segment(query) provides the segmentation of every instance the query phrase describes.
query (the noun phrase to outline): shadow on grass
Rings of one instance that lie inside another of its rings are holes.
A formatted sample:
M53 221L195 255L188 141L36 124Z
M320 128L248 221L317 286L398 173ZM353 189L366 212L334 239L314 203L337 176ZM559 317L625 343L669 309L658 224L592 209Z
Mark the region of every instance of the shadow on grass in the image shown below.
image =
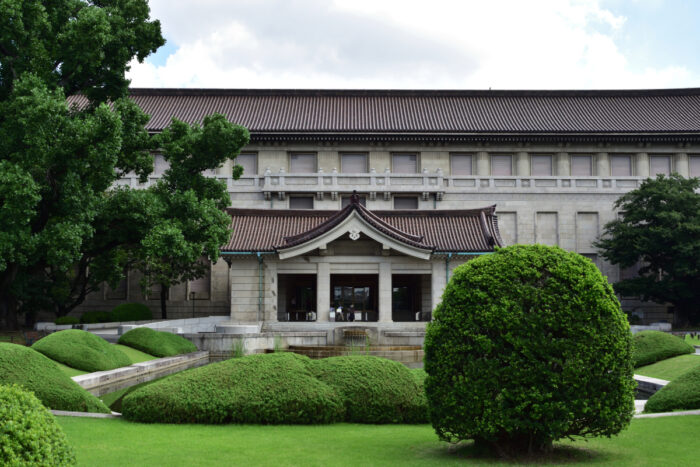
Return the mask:
M513 458L506 458L500 457L492 451L476 446L473 441L462 441L462 442L423 449L418 455L422 458L429 458L446 462L465 461L477 461L481 464L508 465L541 465L613 463L620 458L616 455L608 452L602 452L591 449L563 444L555 444L551 452L539 454L524 455Z

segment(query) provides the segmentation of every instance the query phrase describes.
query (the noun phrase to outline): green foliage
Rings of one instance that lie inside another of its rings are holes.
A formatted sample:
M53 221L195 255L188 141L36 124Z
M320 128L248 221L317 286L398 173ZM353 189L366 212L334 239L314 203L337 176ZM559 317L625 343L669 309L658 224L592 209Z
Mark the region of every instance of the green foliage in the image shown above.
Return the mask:
M63 431L47 408L32 394L15 385L8 386L0 385L0 420L2 424L2 436L0 436L0 464L11 466L65 466L74 465L76 461L73 450L69 445Z
M391 360L370 356L345 356L341 357L332 357L313 361L314 372L319 380L333 388L344 403L346 411L345 421L363 423L425 423L427 419L425 410L421 413L421 401L422 387L409 369L400 363Z
M635 375L639 375L671 381L676 379L690 370L700 366L700 358L694 354L685 354L656 362L652 364L643 366L635 369Z
M665 332L649 330L640 332L634 335L633 340L632 357L635 368L680 355L694 353L694 347L687 343L682 339Z
M290 353L255 354L178 373L128 394L122 401L123 416L132 421L168 423L207 423L306 424L329 423L342 420L344 411L342 402L333 389L316 379L310 371L310 360L306 357Z
M46 407L56 410L109 413L108 408L94 396L86 391L73 381L58 368L55 362L38 352L30 348L14 344L0 343L0 383L5 384L15 383L32 392L39 398Z
M105 323L112 321L112 315L110 312L102 311L86 311L81 315L80 319L80 323L86 324Z
M472 260L456 269L428 326L425 343L425 369L428 375L425 384L432 424L441 439L453 441L472 438L503 453L546 450L554 440L572 436L610 436L627 427L632 416L635 384L632 378L631 337L629 326L611 287L592 262L581 256L556 247L515 245Z
M233 339L232 346L232 358L239 358L244 356L245 354L245 345L243 339L239 338L235 339Z
M153 318L151 310L146 305L138 303L126 303L116 306L111 312L111 321L117 322L150 320Z
M78 324L81 322L78 318L70 316L64 316L56 319L55 322L56 325L73 325Z
M131 330L120 336L118 343L122 345L128 346L158 357L168 357L197 351L196 346L190 341L180 336L168 332L158 331L144 327L140 327Z
M31 348L58 362L62 363L70 367L89 372L108 370L131 365L131 361L125 354L102 338L84 330L72 329L57 332L49 335L36 342Z
M644 411L649 413L668 412L676 410L693 410L700 409L700 365L674 380L650 397L645 406Z
M637 189L623 195L615 204L615 209L624 212L624 217L606 224L603 237L595 244L603 256L612 263L625 267L642 264L638 277L624 280L615 284L616 291L627 296L637 296L660 303L673 303L678 324L700 324L700 223L700 178L686 179L676 174L668 177L660 175L655 179L648 179Z

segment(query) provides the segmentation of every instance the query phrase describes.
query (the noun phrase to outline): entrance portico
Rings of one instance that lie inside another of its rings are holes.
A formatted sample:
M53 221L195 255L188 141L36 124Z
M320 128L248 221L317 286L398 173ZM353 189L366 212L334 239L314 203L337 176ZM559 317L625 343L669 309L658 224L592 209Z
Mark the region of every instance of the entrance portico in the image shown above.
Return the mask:
M430 211L368 211L354 196L349 205L338 211L283 211L231 209L233 233L231 240L221 253L230 264L231 320L237 323L255 323L269 327L279 323L310 329L349 325L349 313L355 324L393 324L430 321L432 309L439 301L451 270L474 255L489 253L502 244L493 207L472 210ZM343 313L335 313L339 306Z

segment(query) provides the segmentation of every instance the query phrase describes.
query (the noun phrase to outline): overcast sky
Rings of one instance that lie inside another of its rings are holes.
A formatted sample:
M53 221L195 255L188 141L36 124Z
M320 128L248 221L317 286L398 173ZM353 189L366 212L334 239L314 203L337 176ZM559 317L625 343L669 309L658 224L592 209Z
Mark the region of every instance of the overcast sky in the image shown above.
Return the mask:
M141 64L134 62L129 76L134 87L307 88L440 89L570 89L700 87L700 0L678 0L484 0L478 1L408 0L151 0L151 16L160 20L167 44Z

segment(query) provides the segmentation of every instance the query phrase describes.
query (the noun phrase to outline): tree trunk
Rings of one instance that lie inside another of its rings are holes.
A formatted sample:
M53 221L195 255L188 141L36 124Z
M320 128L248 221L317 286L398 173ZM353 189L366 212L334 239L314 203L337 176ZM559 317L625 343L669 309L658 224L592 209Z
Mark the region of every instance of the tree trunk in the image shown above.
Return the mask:
M167 307L166 302L169 289L169 287L165 285L161 284L160 297L160 303L162 316L161 317L163 320L167 319Z

